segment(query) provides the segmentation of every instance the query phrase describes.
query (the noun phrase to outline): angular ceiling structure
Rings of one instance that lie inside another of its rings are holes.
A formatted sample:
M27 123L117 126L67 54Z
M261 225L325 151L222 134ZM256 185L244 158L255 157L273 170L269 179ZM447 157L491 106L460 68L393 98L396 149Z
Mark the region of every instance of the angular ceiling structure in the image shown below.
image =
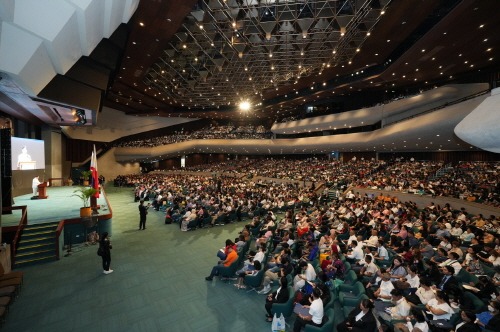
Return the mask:
M390 0L323 1L295 0L284 1L268 0L210 0L198 4L185 19L181 27L163 51L163 55L149 69L145 79L145 83L182 107L196 109L233 107L244 101L256 106L262 101L262 90L294 83L302 77L321 74L325 69L349 62L360 50L373 28L382 16Z

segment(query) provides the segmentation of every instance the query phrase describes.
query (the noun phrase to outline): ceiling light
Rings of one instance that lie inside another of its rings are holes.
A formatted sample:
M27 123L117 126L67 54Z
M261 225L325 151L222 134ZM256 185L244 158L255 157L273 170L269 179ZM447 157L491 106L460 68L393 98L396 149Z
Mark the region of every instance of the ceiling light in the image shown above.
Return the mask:
M484 26L484 24L482 24L478 27L481 28L485 27Z
M382 10L380 14L383 15L385 14L385 10Z
M142 27L144 27L144 24L145 23L141 22L138 24Z

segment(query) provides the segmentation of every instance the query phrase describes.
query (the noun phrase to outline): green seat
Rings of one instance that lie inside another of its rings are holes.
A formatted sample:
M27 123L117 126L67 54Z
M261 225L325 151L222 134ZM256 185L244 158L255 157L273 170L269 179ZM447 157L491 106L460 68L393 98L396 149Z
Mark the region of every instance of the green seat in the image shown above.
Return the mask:
M255 275L246 275L244 279L244 284L251 288L246 292L255 291L256 291L257 288L261 286L263 280L265 275L265 273L264 269L262 269Z
M339 292L349 292L353 291L354 287L354 285L358 280L356 273L352 270L349 270L345 276L344 281L345 282L338 287Z
M459 282L465 284L469 284L472 282L476 285L479 281L476 275L470 273L464 269L461 269L460 271L455 277Z
M340 304L344 306L355 306L356 302L357 304L361 298L362 297L360 296L365 294L365 288L362 283L358 281L353 286L353 287L352 291L346 292L339 292L339 296L338 296ZM353 303L355 304L350 304Z
M479 263L482 265L484 273L492 279L495 274L495 270L489 265L482 262Z
M473 309L472 312L477 314L482 312L487 311L487 304L486 304L474 294L468 291L464 292L464 298L469 300L472 305Z
M366 294L362 294L356 297L348 298L346 298L344 299L344 303L340 305L343 307L349 307L353 308L358 306L360 302L364 299L369 299L367 295ZM347 317L346 315L345 317Z
M329 332L333 331L334 327L335 320L334 319L334 311L333 309L329 309L324 313L327 318L329 319L320 327L314 326L309 324L305 326L305 332Z
M289 294L289 298L287 302L283 303L273 303L271 310L273 316L276 314L277 317L279 317L281 313L286 318L291 316L294 308L295 292L291 286L288 286Z
M240 263L240 257L242 256L239 256L238 259L233 262L230 266L224 267L219 268L219 276L222 278L232 278L234 277Z

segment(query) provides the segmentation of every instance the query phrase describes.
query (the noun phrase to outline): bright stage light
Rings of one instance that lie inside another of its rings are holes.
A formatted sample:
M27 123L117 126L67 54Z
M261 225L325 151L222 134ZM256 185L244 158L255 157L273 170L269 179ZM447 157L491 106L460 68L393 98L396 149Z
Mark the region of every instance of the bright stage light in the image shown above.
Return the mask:
M248 111L249 110L251 106L249 102L248 101L244 101L239 104L239 106L240 110L244 111Z

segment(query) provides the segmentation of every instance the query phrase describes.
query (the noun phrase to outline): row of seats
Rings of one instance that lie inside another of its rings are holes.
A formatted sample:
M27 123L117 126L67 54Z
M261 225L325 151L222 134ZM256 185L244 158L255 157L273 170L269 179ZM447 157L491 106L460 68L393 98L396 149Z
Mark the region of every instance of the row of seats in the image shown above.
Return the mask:
M0 319L3 323L8 312L9 307L17 296L21 288L23 281L24 273L19 271L6 273L2 265L0 263Z

